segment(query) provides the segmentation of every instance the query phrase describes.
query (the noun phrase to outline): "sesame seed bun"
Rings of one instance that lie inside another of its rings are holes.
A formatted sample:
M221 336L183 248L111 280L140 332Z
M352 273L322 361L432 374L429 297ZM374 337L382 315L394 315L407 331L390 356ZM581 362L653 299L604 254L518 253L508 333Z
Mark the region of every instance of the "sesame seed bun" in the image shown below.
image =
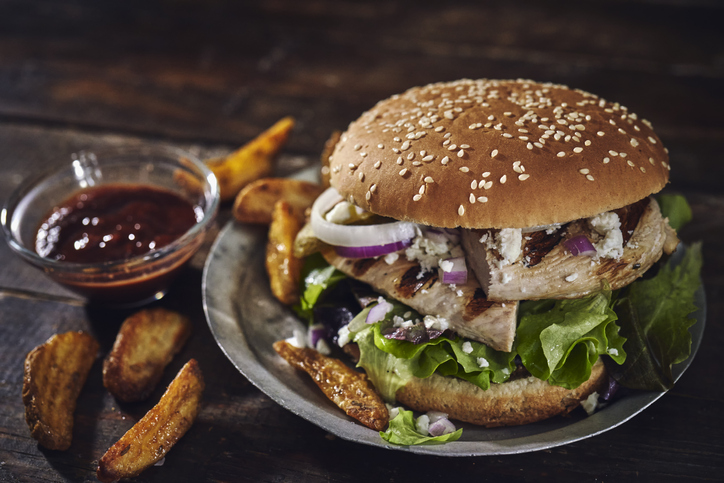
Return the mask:
M418 87L382 101L351 124L337 145L330 160L331 184L346 198L366 210L390 217L439 227L490 228L520 228L566 222L588 217L633 203L662 189L669 180L668 154L649 123L617 103L608 102L592 94L558 85L522 80L461 80Z

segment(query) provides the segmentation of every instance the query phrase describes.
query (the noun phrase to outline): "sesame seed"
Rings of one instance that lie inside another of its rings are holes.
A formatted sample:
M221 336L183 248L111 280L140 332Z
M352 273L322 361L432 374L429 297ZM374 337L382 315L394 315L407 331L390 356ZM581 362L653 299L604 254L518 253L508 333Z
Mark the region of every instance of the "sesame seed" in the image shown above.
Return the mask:
M369 191L373 193L375 192L377 187L376 184L372 184L369 189Z
M365 178L364 172L359 172L358 177L360 181L364 181L364 177Z
M583 148L581 147L575 147L573 150L573 152L577 153L581 153L583 150Z
M648 158L649 161L652 166L655 165L655 162L653 158L651 157Z
M511 138L514 136L512 135L511 134L506 132L507 133L503 133L502 136L506 138Z
M438 126L434 129L436 132L440 132L444 130L445 128L442 126Z
M442 144L444 146L446 146L450 144L450 140L449 139L445 140Z
M523 181L529 178L530 176L529 174L525 173L524 174L520 174L518 177L519 180Z
M414 166L420 166L423 164L419 161L413 161L412 164Z
M598 131L597 134L598 136L602 137L606 134L602 131Z
M428 176L424 178L425 183L434 183L434 179L432 177Z
M464 209L463 205L460 205L458 209L458 212L459 216L463 216L465 212L465 207Z
M368 202L369 201L371 197L371 193L368 191L367 193L366 191L365 198Z
M603 163L606 164L608 164L610 162L610 158L606 157L603 159Z
M585 175L589 173L589 169L585 168L579 170L580 173Z
M374 168L379 169L381 165L381 161L379 160L375 162L374 167Z
M478 184L476 179L471 182L471 189L473 190L477 189Z
M627 163L629 166L633 167L636 165L630 160L628 160Z
M401 150L404 151L410 148L410 141L405 141L401 146Z
M485 190L487 190L491 188L493 184L493 182L491 181L487 181L483 186Z
M526 146L528 148L526 149L532 150L533 148L533 147L532 143L528 142Z
M618 156L618 152L617 152L613 150L609 150L609 154L612 156Z
M592 143L592 141L590 140L586 140L584 143L585 146L590 146Z
M477 199L478 202L484 203L488 201L488 198L483 196L479 197Z
M505 176L504 174L500 179L500 183L503 184L506 182L507 178L506 174Z
M415 153L414 152L410 152L409 154L408 152L407 158L408 160L412 160L415 156Z
M619 156L623 158L624 158L628 155L627 154L622 152L623 153L619 153Z
M400 176L404 176L407 172L408 171L407 168L403 168L399 173Z
M383 149L384 147L384 145L383 144L379 144L376 146L380 149Z
M642 173L646 173L646 171L644 167L642 166L638 168L640 169Z
M618 132L622 134L626 134L626 131L621 128L618 128Z
M458 157L463 157L465 154L464 150L462 149L460 149L457 154Z
M497 156L498 152L497 148L496 150L495 148L491 153L490 157L491 156L493 158Z
M490 176L491 173L489 172L485 172L482 174L483 178L488 178L486 177Z
M528 141L529 137L528 139L528 136L519 136L519 139L524 141Z
M490 121L493 121L495 119L494 115L489 115L487 119Z
M419 194L417 194L413 196L413 201L418 201L423 197Z
M537 142L533 143L534 146L540 149L544 148L543 147L543 143L541 142ZM541 141L543 141L542 139Z
M656 144L656 140L653 137L649 136L648 139L650 143L655 144Z
M447 156L445 156L441 161L442 164L445 165L450 161L450 158Z
M357 144L354 146L354 150L357 151L361 149L362 147L362 145L361 144Z
M590 181L594 181L594 177L592 175L588 174L587 176L586 174L586 179Z
M469 198L469 200L471 204L475 203L476 198L475 197L473 193L470 193Z
M397 161L396 161L398 165L402 165L403 163L404 162L402 157L398 157Z
M567 154L563 151L561 151L557 153L557 157L563 157Z
M636 147L640 144L639 143L635 138L631 138L630 141L631 146Z
M434 159L434 155L426 155L422 160L422 161L429 162L433 160Z
M465 173L469 172L469 168L465 166L462 167L458 169L460 170L460 171L464 173Z
M423 185L421 185L418 191L419 194L424 194L425 192L426 187L423 183Z
M349 165L350 170L351 169L356 169L357 166L355 164L351 163Z

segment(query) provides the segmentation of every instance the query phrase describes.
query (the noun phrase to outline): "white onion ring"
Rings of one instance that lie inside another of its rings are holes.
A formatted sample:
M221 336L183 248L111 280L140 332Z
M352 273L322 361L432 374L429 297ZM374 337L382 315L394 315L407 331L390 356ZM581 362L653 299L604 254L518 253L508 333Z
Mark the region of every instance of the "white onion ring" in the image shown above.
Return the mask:
M416 227L414 223L401 221L371 225L343 225L332 223L324 219L324 214L336 204L343 199L335 189L330 187L317 198L312 206L311 217L311 225L316 237L331 245L347 247L373 246L390 244L414 238L416 234Z

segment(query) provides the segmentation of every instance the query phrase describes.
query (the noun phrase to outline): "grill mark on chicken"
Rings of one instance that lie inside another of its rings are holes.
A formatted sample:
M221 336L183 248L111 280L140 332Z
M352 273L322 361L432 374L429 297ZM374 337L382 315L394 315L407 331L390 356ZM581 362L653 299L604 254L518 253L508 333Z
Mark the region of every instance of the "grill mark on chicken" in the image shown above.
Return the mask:
M525 235L525 244L523 248L523 258L525 262L525 266L529 268L534 266L541 262L544 257L559 244L566 231L564 226L557 230L551 234L547 234L545 229L534 232Z
M620 228L623 236L623 245L625 246L630 239L644 211L649 204L650 200L649 197L613 211L618 215L621 224Z
M424 272L420 276L421 270L418 265L407 270L401 278L397 288L402 296L409 298L413 297L416 293L425 287L425 285L429 283L428 288L432 286L437 280L439 278L436 270Z
M352 265L351 270L355 277L360 277L364 275L370 268L376 264L377 259L373 258L356 259Z
M472 320L490 308L494 302L488 300L482 288L477 288L474 293L473 298L465 305L465 309L463 315L463 319L467 321Z

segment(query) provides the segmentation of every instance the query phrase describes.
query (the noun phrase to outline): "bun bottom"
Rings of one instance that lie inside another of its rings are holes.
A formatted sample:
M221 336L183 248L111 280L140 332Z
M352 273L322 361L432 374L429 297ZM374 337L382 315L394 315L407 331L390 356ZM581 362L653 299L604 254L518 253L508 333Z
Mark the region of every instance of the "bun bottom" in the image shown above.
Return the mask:
M568 413L574 409L593 392L602 392L608 383L607 374L603 363L600 358L592 368L591 377L577 388L571 390L556 386L531 376L518 379L501 384L491 384L490 389L484 390L462 379L440 376L436 374L424 379L414 379L396 393L397 401L412 409L422 412L437 411L447 413L449 418L487 427L510 426L528 424L555 416Z

